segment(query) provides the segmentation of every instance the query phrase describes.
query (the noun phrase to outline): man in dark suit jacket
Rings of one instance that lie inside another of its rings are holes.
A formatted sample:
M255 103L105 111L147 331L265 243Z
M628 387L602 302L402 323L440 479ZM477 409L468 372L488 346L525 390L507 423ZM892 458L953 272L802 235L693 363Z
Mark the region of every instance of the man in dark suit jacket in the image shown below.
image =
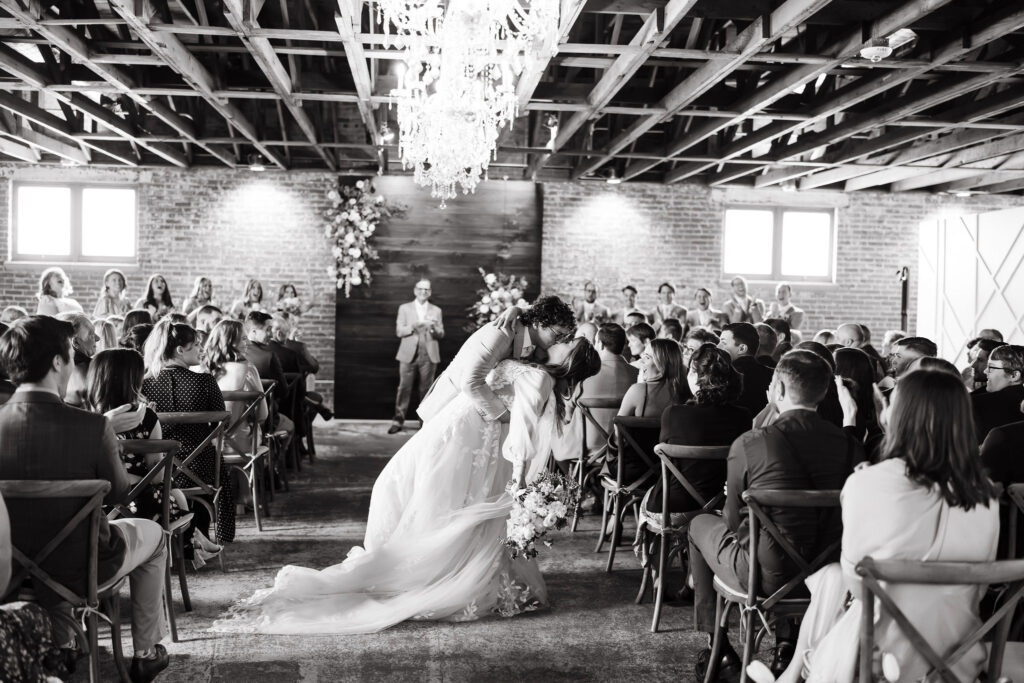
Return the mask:
M730 323L723 328L719 347L729 353L733 361L733 367L743 375L743 388L740 398L736 403L745 408L753 415L757 415L768 403L766 392L772 379L773 370L758 362L756 358L760 344L758 330L751 323Z
M747 489L840 489L856 464L865 458L861 445L840 428L822 419L816 412L817 405L824 397L832 377L831 369L823 359L809 351L795 350L780 359L771 387L773 401L780 409L780 418L769 427L748 431L733 443L727 462L727 495L723 516L699 515L689 526L690 567L695 587L695 627L713 637L716 628L714 578L716 574L729 585L745 590L750 559L748 518L740 495ZM824 547L841 536L841 527L838 523L821 526L818 510L778 510L771 516L784 535L809 561ZM761 564L762 592L771 592L778 589L796 573L781 550L763 536L758 560ZM726 638L719 673L738 672L739 658ZM697 659L706 668L710 654L709 650ZM783 632L776 634L784 642L790 634Z
M258 311L252 311L247 316L244 324L247 338L249 342L245 353L246 359L255 366L261 379L277 381L277 392L283 392L287 386L287 382L281 362L269 345L270 333L268 324L272 318L269 314Z
M62 398L74 369L71 340L75 331L70 323L46 316L31 316L18 321L0 340L0 363L19 388L0 410L0 480L59 480L104 479L112 484L105 502L110 505L123 499L131 486L120 458L115 433L105 417L65 405ZM149 681L169 663L166 651L158 642L165 636L163 621L163 593L166 565L166 548L161 527L149 519L121 519L110 522L100 516L98 578L100 586L130 575L133 638L135 653L132 663L132 679ZM42 549L82 504L80 500L61 501L41 510L22 501L10 500L8 505L13 523L13 542L30 556ZM42 565L53 578L83 595L87 586L82 564L88 545L88 529L78 528ZM43 602L59 601L59 597L37 587Z
M1024 399L1024 346L1016 345L1004 345L993 350L989 357L986 371L987 381L984 391L975 391L971 396L978 441L983 442L990 431L996 427L1020 420L1019 406Z

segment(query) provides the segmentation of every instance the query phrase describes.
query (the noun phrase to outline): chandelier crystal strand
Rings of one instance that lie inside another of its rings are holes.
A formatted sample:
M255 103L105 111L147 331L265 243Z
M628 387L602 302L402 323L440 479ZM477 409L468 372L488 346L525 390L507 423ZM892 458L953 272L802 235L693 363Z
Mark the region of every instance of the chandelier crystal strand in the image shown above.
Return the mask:
M431 187L433 196L444 200L454 198L458 187L465 193L473 192L496 152L500 129L513 123L518 111L515 82L530 55L537 55L542 46L548 46L552 55L557 49L559 0L532 0L525 5L519 0L450 0L444 8L435 0L380 0L381 22L397 27L405 54L406 70L393 94L397 105L400 134L399 151L404 168L412 168L417 184Z

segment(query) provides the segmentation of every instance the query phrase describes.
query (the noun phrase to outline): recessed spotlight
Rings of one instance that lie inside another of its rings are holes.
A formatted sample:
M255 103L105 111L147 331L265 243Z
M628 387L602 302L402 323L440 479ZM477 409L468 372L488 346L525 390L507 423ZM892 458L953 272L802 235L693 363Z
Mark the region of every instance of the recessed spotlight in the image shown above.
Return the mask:
M606 178L606 182L611 185L617 185L622 183L623 179L619 176L613 167L609 172Z

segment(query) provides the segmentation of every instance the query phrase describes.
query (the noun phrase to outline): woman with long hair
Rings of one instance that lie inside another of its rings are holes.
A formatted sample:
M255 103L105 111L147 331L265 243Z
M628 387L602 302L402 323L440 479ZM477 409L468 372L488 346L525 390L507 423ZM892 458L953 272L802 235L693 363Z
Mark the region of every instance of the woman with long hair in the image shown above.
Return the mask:
M844 408L844 426L856 438L865 444L865 451L870 455L880 442L883 435L878 418L875 401L874 372L870 357L860 349L844 347L836 350L834 354L836 376L841 379L844 386L852 398L853 415L848 415L849 411Z
M199 276L195 280L191 291L182 308L182 313L188 316L194 322L193 312L207 305L216 305L213 301L213 292L212 281L208 278L204 276Z
M60 313L67 312L83 312L81 305L74 299L69 296L74 292L70 280L62 268L58 267L52 267L44 270L40 278L37 295L38 303L36 314L55 316Z
M104 274L102 287L93 314L93 318L103 318L114 315L125 315L132 306L127 298L127 291L126 277L120 269L109 269Z
M197 343L195 330L186 324L162 320L155 325L145 342L144 353L146 372L142 390L156 412L193 412L226 410L221 391L214 378L209 374L193 372L190 368L200 364L200 349ZM201 424L166 425L163 431L166 438L180 441L182 457L187 457L198 447L211 431L210 426ZM217 498L218 526L216 532L218 543L230 542L234 539L235 523L235 509L231 486L225 485ZM191 471L207 484L215 483L217 458L214 445L209 443L190 465ZM195 528L209 538L210 519L204 505L195 507ZM194 485L187 476L179 475L175 480L175 485L184 488ZM222 477L221 482L228 483L227 477Z
M244 322L249 313L253 311L267 312L263 304L263 290L262 285L258 279L252 278L247 281L244 289L242 298L233 301L229 314L229 316Z
M651 339L639 358L640 373L645 379L636 383L629 388L623 398L618 415L623 416L650 417L660 417L666 408L672 405L684 402L691 398L691 393L685 377L685 368L681 349L678 343L669 339Z
M154 274L148 279L146 294L135 302L134 308L148 310L152 318L152 322L158 321L166 315L176 310L165 278L159 274Z
M389 461L373 487L364 546L353 550L344 562L319 571L289 565L280 571L274 585L232 609L234 618L216 623L213 630L276 633L364 633L377 631L409 619L468 621L491 615L511 616L547 605L547 590L536 560L520 556L513 560L498 539L504 537L514 501L506 489L511 478L514 487L534 480L545 467L554 434L581 382L600 371L601 358L585 338L549 345L547 366L509 359L500 361L488 377L487 386L509 411L509 424L483 419L469 393L460 393L442 406Z
M968 392L956 375L941 371L917 370L902 377L893 394L880 463L857 470L849 477L842 491L843 538L840 563L827 566L808 579L813 602L804 618L794 660L780 680L798 681L804 668L812 680L852 682L858 649L857 631L861 613L862 583L854 568L865 557L882 560L986 562L995 559L999 529L998 491L986 475L979 455ZM987 587L975 585L942 586L918 584L892 584L886 589L899 608L936 652L945 653L981 624L978 604ZM884 607L876 612L874 655L896 663L900 682L922 680L931 669ZM951 667L956 680L976 680L986 660L985 648L978 644ZM841 613L837 621L829 617Z
M665 443L694 446L728 446L739 436L750 429L752 417L748 410L735 404L742 389L742 377L733 367L728 353L706 342L691 357L686 379L693 397L686 402L670 405L662 413L660 441ZM726 476L725 462L686 461L678 463L680 471L706 499L712 498L722 490ZM700 504L673 478L669 482L670 512L682 512L700 509ZM651 513L660 513L662 509L661 483L649 490L643 508Z
M144 374L144 365L142 357L138 352L128 349L111 349L98 352L92 359L87 376L87 405L91 411L102 414L128 403L134 411L139 403L145 402L141 393ZM162 480L156 477L151 484L148 491L135 500L137 516L160 521L162 514ZM163 439L161 425L155 411L147 405L141 423L134 428L116 435L121 439ZM121 457L132 483L138 482L161 460L162 454L122 454ZM183 493L178 489L172 489L169 503L171 527L179 527L189 523L192 513L187 513L188 505Z
M262 384L258 373L254 365L246 360L245 351L248 343L242 322L225 319L217 323L206 340L204 357L206 365L222 392L231 391L263 392ZM242 444L248 443L251 436L249 423L244 423L233 433L233 441ZM238 401L226 401L226 409L232 413L232 423L244 412L246 405ZM267 419L268 409L265 399L260 399L260 404L255 413L260 424ZM225 440L225 452L236 452L231 442Z
M109 319L94 320L94 326L99 340L97 343L97 350L100 351L104 350L115 349L119 347L119 326Z

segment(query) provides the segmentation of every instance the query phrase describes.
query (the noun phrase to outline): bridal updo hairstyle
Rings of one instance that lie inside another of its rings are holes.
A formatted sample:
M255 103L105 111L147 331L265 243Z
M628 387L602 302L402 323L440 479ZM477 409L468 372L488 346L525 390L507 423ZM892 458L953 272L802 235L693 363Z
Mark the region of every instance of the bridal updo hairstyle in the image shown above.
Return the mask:
M893 394L889 417L889 425L882 448L882 459L901 458L905 461L907 477L926 488L935 487L948 504L968 510L979 504L987 506L997 494L995 487L985 474L979 452L969 394L959 377L942 371L916 370L901 378Z
M697 387L694 400L697 405L723 405L734 402L739 398L742 388L742 377L733 367L729 354L710 343L703 343L691 357L689 371L695 373Z

